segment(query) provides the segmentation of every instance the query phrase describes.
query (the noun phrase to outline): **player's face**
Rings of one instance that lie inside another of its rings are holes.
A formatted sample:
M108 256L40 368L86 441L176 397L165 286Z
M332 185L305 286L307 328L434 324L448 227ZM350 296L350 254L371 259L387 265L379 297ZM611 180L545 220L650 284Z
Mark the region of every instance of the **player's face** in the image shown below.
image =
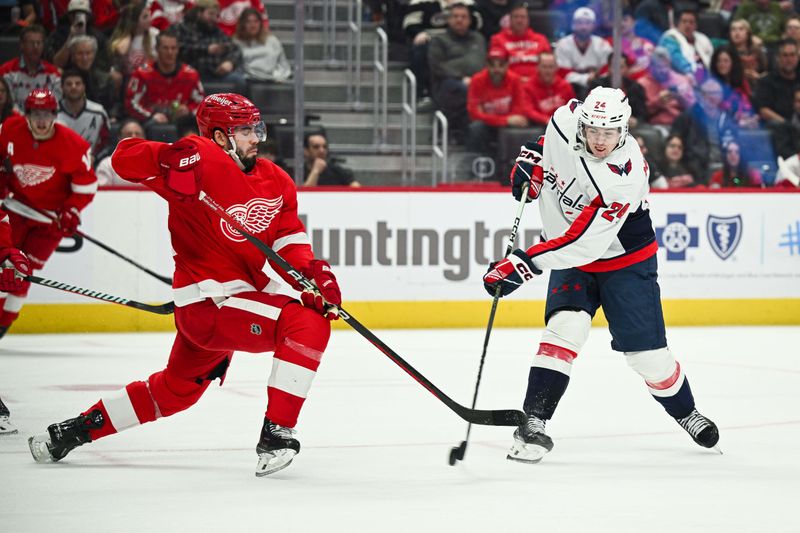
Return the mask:
M258 143L266 139L266 129L263 122L250 125L237 126L233 128L233 137L236 147L237 154L246 168L250 168L254 165L258 150Z
M599 158L608 156L614 149L617 145L620 139L621 133L618 128L604 128L585 126L585 134L588 147L592 154Z
M26 115L28 119L32 133L37 138L43 138L49 135L52 129L56 117L56 113L48 110L35 109L30 111Z

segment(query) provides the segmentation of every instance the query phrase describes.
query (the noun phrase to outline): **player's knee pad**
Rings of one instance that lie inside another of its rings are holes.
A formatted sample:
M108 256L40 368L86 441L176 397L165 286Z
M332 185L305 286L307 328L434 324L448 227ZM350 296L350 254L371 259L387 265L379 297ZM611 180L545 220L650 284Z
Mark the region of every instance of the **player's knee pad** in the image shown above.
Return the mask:
M198 381L171 371L169 368L151 375L147 382L154 405L161 416L168 416L189 408L197 402L208 387L211 382L206 380Z
M591 327L591 316L584 311L566 310L561 310L553 314L549 319L546 325L546 329L540 341L544 344L549 344L565 348L572 351L576 354L580 351L587 340Z
M296 303L292 303L283 307L277 323L276 334L276 346L287 345L292 349L297 350L307 349L321 354L326 347L330 336L331 327L330 322L315 311Z
M657 396L669 396L677 392L684 380L682 369L668 348L664 347L659 349L636 352L625 352L626 360L630 367L636 371L646 382L651 392Z

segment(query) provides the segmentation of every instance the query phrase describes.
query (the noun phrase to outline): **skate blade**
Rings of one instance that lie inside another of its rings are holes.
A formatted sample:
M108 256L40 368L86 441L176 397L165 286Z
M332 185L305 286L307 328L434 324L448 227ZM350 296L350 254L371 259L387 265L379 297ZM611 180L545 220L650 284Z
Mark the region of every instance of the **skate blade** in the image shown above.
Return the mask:
M255 473L256 477L263 477L279 471L289 466L297 452L290 449L283 449L270 452L266 452L259 454L259 459L256 471Z
M8 416L2 415L0 418L0 436L4 435L8 435L17 434L18 430L10 421Z
M33 436L28 439L29 448L33 458L38 463L44 463L51 462L52 458L47 445L48 439L47 435L42 435L38 436Z
M723 451L722 450L719 446L720 445L716 445L712 447L712 449L721 455L723 455Z

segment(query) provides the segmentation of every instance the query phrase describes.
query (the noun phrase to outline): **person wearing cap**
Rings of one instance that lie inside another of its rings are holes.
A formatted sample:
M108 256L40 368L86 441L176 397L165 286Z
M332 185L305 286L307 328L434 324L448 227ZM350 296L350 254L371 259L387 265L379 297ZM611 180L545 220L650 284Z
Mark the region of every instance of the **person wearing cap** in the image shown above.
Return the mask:
M536 32L531 29L527 4L519 1L511 9L509 19L509 26L501 30L491 37L489 48L502 48L507 51L509 58L509 69L514 73L520 76L524 84L535 77L540 53L551 50L551 46L545 35Z
M676 27L666 31L659 41L658 46L666 48L670 53L672 69L682 74L691 75L698 83L706 77L710 67L710 62L714 49L709 37L697 30L697 12L693 9L685 9L680 12Z
M59 69L55 66L42 58L46 33L42 26L35 24L23 28L19 37L20 56L0 65L0 74L6 81L9 86L11 96L16 110L20 112L24 109L23 104L31 90L35 88L49 88L57 98L61 98L61 81Z
M108 70L111 64L108 49L106 35L94 26L94 20L89 0L69 0L66 16L61 18L54 32L50 33L45 43L45 57L58 67L62 69L67 66L70 56L70 45L73 38L78 36L87 35L93 36L97 41L96 65L104 70Z
M556 63L555 56L552 52L543 52L540 56L536 77L524 85L528 103L527 116L532 123L538 125L547 125L554 112L575 97L575 92L571 84L557 73L558 67Z
M593 34L596 24L596 14L589 8L581 7L574 12L572 22L572 33L562 38L556 43L555 50L556 61L559 67L559 74L574 86L577 92L586 93L589 83L597 77L597 73L605 67L608 57L613 50L610 44L599 36Z
M504 47L494 47L489 50L487 57L487 67L472 76L467 95L467 108L471 122L468 128L466 143L467 151L484 152L492 139L496 137L498 127L527 127L529 122L526 116L527 101L520 77L509 70L509 54Z

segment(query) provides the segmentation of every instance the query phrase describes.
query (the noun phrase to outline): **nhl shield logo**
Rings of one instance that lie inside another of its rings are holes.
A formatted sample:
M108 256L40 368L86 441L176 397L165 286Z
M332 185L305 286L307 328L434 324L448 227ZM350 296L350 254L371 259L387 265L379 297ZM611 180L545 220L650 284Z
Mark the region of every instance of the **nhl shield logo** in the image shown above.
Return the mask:
M723 260L728 259L734 252L738 246L742 236L743 224L741 215L737 215L732 217L721 217L709 215L707 222L707 233L709 241L714 252Z

